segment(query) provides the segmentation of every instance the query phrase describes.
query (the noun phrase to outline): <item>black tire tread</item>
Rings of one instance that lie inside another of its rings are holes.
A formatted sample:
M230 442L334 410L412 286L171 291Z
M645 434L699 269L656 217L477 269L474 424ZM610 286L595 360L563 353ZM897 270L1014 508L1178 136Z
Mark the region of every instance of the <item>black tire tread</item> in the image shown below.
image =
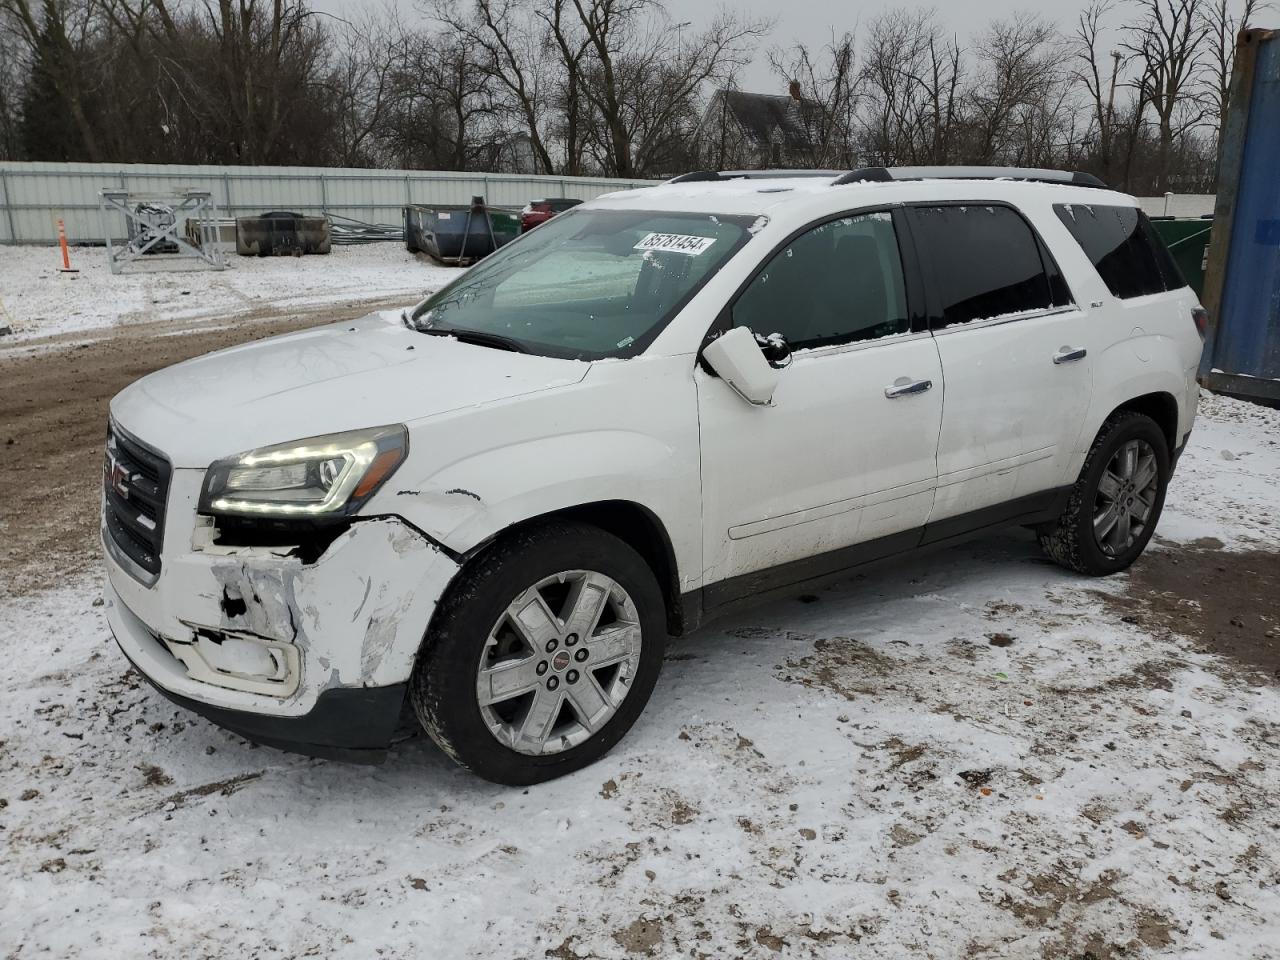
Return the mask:
M468 771L474 771L454 745L440 719L443 715L442 691L426 682L427 671L424 664L429 652L429 645L438 645L454 622L459 609L474 592L466 588L470 579L493 574L518 549L536 549L546 528L534 527L511 534L472 561L475 567L463 571L451 586L435 611L427 638L416 662L409 687L410 701L417 716L426 733L449 758Z
M645 658L655 657L660 667L665 638L665 613L657 581L640 554L621 539L597 527L580 522L559 521L533 524L516 530L500 538L462 570L440 602L417 659L409 687L410 702L425 732L456 764L482 777L510 785L528 785L581 768L611 748L626 732L640 711L634 704L625 702L617 716L591 739L561 754L551 754L528 763L526 771L513 773L473 759L452 737L448 716L460 706L446 684L434 682L436 658L464 655L474 634L459 634L465 627L464 614L475 601L477 593L487 585L500 581L507 566L541 554L551 545L560 545L569 540L601 546L648 575L640 590L647 596L658 629L645 631ZM642 708L657 677L655 669L645 691L639 683L628 696ZM637 604L646 599L632 595ZM495 752L504 749L494 741Z
M1040 545L1045 554L1057 564L1081 574L1098 575L1102 572L1093 567L1084 557L1080 537L1082 512L1092 503L1093 493L1089 479L1092 468L1102 449L1108 446L1115 434L1141 421L1159 429L1151 418L1139 412L1122 409L1111 414L1100 428L1086 457L1063 512L1056 520L1039 528L1037 534Z

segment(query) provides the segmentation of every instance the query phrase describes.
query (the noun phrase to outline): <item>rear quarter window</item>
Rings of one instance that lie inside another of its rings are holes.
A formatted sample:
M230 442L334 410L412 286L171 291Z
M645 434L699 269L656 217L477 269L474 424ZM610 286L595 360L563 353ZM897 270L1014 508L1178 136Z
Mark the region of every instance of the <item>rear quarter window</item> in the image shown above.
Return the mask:
M943 327L1061 307L1072 301L1058 268L1026 220L1014 209L1001 205L976 203L970 204L923 205L912 208L914 234L933 279L941 316L932 319L933 328Z
M1179 289L1187 285L1177 266L1141 210L1134 207L1066 204L1059 204L1054 207L1056 214L1086 254L1111 293L1120 300Z

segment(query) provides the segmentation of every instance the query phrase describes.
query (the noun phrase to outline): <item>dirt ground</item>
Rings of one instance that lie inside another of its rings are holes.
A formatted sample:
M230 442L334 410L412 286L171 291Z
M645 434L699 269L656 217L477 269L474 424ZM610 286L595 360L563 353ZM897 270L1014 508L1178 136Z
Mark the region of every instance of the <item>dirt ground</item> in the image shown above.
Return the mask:
M308 309L265 310L226 321L202 321L175 327L173 323L138 323L106 331L92 340L79 333L25 341L6 350L0 341L0 502L0 579L16 594L63 582L96 560L97 498L109 399L128 384L149 372L210 351L297 329L350 319L404 302L402 297L392 301L349 302Z
M1203 538L1174 550L1150 550L1130 571L1125 595L1108 598L1110 606L1124 622L1187 636L1198 642L1201 652L1218 654L1263 680L1280 681L1280 552L1258 550L1228 553L1215 538Z

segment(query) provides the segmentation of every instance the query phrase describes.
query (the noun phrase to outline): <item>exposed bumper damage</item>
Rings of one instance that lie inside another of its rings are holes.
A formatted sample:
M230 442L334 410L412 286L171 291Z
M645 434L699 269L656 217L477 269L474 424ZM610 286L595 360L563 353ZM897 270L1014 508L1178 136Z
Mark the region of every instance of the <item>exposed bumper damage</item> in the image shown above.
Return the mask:
M181 493L173 491L163 565L158 581L149 588L130 575L106 545L108 579L107 618L121 648L138 670L171 699L253 739L314 754L341 755L350 750L382 750L394 730L414 661L437 601L457 570L457 563L411 526L393 518L358 521L334 540L314 563L306 563L286 549L204 547L193 510L184 524Z

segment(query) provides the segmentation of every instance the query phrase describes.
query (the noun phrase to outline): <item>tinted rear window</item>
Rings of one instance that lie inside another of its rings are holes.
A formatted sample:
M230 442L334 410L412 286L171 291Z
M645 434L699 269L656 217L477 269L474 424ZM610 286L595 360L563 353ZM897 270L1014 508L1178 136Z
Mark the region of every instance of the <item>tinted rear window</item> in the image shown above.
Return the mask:
M1070 303L1070 296L1057 268L1028 224L1016 211L1008 207L992 205L947 205L913 208L916 239L933 275L934 285L941 302L942 318L935 318L933 326L946 326L1060 306Z
M1144 213L1132 206L1055 205L1055 212L1084 251L1113 295L1125 299L1182 288L1187 285L1171 256L1154 232Z

